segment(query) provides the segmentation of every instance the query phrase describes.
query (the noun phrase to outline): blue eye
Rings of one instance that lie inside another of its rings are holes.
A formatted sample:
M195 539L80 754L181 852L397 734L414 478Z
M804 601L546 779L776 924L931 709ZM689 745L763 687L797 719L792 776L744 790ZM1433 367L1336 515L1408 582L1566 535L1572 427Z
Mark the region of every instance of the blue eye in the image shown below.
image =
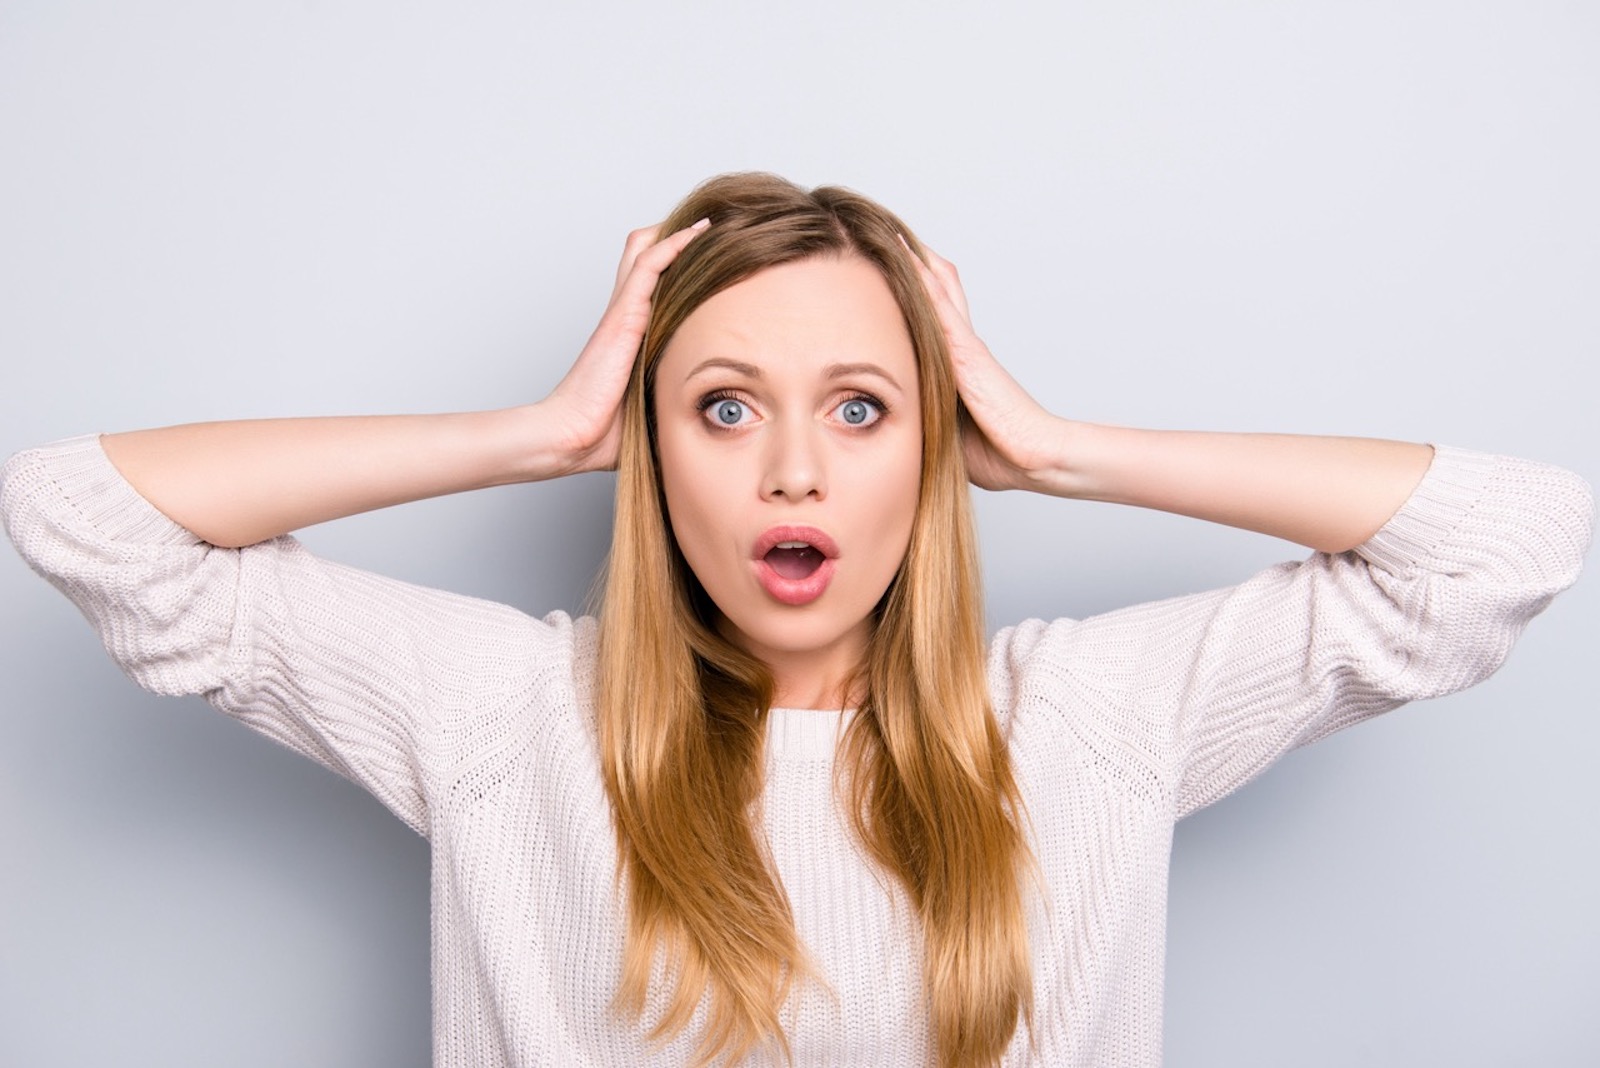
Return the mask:
M729 428L738 426L745 422L749 413L746 405L739 400L727 397L711 399L701 410L708 410L716 426Z
M848 425L856 427L863 427L873 424L882 414L882 409L874 402L866 398L857 397L844 402L836 410L839 418Z

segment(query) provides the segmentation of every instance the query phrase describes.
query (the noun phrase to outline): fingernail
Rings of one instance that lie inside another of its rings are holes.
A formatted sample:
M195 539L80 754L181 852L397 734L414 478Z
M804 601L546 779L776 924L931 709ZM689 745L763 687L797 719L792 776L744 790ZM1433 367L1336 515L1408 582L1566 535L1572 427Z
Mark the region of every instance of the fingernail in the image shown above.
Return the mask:
M711 222L710 217L705 217L694 223L690 228L694 230L702 230L709 226Z

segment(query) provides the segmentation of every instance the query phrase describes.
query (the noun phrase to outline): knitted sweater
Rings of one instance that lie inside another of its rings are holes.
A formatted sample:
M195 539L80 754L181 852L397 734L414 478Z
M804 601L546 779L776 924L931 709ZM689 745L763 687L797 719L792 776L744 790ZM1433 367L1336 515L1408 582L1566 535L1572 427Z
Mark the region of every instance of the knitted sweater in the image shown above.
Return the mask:
M405 584L318 559L289 536L237 551L205 545L136 495L89 436L14 456L4 468L0 499L8 531L26 560L80 606L123 671L155 693L202 694L220 710L361 784L432 843L434 1061L438 1068L686 1064L702 1021L665 1045L648 1045L642 1027L607 1012L620 975L626 916L614 883L618 856L596 756L593 709L596 621L557 613L537 620L504 606ZM1031 820L1031 840L1048 894L1028 907L1037 1011L1032 1034L1021 1027L1003 1063L1151 1068L1161 1062L1164 924L1174 821L1238 788L1287 750L1407 701L1459 690L1491 674L1530 618L1575 579L1589 538L1593 501L1581 478L1531 462L1440 448L1420 487L1378 534L1355 551L1275 566L1232 588L1146 604L1084 620L1026 621L995 636L987 665L993 700ZM801 938L829 982L798 987L781 1015L798 1065L923 1066L930 1060L915 917L902 890L869 862L833 799L833 748L847 713L775 709L768 738L763 826ZM657 990L644 1016L647 1025L665 1005Z

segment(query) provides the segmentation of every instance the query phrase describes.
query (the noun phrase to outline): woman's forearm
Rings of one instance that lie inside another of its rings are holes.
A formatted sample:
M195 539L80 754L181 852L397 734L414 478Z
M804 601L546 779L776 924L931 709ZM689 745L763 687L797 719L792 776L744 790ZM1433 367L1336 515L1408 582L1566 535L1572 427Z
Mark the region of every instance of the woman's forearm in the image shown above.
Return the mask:
M434 415L310 418L201 423L103 436L102 445L109 459L138 492L169 517L210 543L230 547L249 544L324 521L391 505L488 486L553 477L579 469L554 419L545 418L538 404L496 411Z
M1137 505L1261 532L1329 552L1342 552L1366 541L1401 507L1430 465L1433 451L1428 445L1360 438L1142 430L1059 420L1031 476L1031 488L1059 496Z

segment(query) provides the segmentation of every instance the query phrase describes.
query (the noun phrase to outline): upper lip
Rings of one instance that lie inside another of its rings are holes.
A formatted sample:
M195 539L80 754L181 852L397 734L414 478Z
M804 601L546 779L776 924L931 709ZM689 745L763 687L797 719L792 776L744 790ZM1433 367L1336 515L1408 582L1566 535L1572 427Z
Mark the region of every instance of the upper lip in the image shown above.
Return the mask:
M762 559L779 543L790 541L807 543L821 553L825 558L832 559L839 555L838 547L829 535L817 528L808 526L786 526L773 527L764 532L756 541L752 555L754 559Z

